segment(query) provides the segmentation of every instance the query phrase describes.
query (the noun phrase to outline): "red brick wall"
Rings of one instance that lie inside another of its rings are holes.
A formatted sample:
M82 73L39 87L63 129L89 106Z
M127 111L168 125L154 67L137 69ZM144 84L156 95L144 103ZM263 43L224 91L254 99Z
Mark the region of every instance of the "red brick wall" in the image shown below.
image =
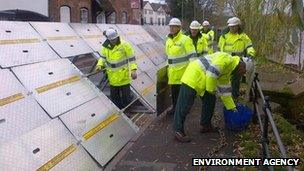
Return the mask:
M128 18L128 23L133 24L139 24L140 21L138 13L139 13L139 10L137 9L131 9L131 4L130 0L111 0L112 5L116 12L117 16L117 23L122 23L122 12L127 12Z
M80 22L80 9L83 8L87 8L89 12L89 22L92 22L91 2L93 0L49 0L49 8L50 16L53 22L54 21L59 22L60 20L60 7L65 5L70 7L71 18L71 22Z

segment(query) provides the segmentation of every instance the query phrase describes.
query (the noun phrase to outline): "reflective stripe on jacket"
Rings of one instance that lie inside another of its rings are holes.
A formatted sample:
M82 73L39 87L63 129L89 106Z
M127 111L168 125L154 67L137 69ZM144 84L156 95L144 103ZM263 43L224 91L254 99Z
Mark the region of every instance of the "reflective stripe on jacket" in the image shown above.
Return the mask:
M105 67L106 68L106 72L108 76L109 82L110 85L115 86L121 86L126 85L131 83L130 71L132 70L136 70L137 68L136 60L134 54L134 50L131 44L121 39L120 43L112 48L110 47L109 42L106 41L103 45L100 53L101 57L98 61L97 66Z
M233 34L230 32L228 32L220 37L218 45L220 51L228 53L234 56L237 56L242 57L247 56L254 57L255 55L255 51L252 45L252 43L250 39L245 33L237 34Z
M232 73L237 66L240 60L240 57L234 57L226 53L220 52L216 52L218 53L211 54L193 61L189 64L181 80L182 83L186 84L192 88L196 90L198 96L203 96L206 91L213 93L218 92L224 104L227 109L231 109L235 108L235 104L232 98L231 93L230 79Z
M166 53L168 60L168 64L169 64L167 73L168 75L168 84L181 84L180 80L189 62L189 59L196 56L194 45L193 47L192 41L189 37L185 35L180 31L174 38L170 35L168 35L165 47Z

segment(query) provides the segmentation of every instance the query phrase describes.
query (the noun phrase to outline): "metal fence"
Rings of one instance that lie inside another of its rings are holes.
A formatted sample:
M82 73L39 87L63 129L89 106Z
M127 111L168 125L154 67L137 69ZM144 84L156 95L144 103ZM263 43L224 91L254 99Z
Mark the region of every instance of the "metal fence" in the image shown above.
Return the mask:
M270 104L269 97L264 95L262 91L261 87L259 83L258 73L256 73L255 76L254 81L253 81L250 93L250 97L253 104L254 113L257 117L258 121L261 131L261 141L263 153L263 158L271 158L271 154L269 148L269 138L268 134L269 132L269 127L271 127L273 133L280 152L282 158L287 158L287 154L276 125L274 121L272 112ZM260 113L259 103L258 99L261 98L262 102L263 102L262 107L263 113ZM274 171L274 167L272 166L268 166L268 170ZM289 171L293 170L292 166L287 166L287 170Z

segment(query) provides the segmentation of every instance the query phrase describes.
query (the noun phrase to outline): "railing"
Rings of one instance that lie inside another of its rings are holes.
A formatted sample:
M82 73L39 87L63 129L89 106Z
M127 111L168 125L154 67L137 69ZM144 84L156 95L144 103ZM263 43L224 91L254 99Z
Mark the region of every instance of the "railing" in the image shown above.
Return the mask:
M257 116L261 131L261 142L263 150L263 158L271 158L271 155L269 149L269 140L268 133L269 123L271 127L278 146L281 154L282 159L283 158L287 158L287 156L285 148L283 144L279 133L274 121L272 114L269 98L268 96L264 96L260 84L259 85L258 73L256 73L255 76L254 81L253 81L250 93L250 98L253 103L254 110L254 114ZM263 108L263 113L262 115L259 111L259 105L258 98L261 98L263 105L262 110ZM274 167L272 166L267 167L270 171L274 171ZM287 166L288 171L292 171L294 169L290 166Z

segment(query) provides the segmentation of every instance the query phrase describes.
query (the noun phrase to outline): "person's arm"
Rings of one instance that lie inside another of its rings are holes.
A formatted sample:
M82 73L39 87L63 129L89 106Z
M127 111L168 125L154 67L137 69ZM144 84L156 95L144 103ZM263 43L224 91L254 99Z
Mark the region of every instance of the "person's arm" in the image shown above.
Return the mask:
M95 68L96 71L100 71L101 69L105 67L106 57L106 48L102 47L102 48L99 54L100 54L101 57L99 58L97 64Z
M218 43L218 47L219 51L222 51L223 53L224 49L225 39L223 36L224 35L220 36L219 42Z
M187 36L185 41L184 45L186 52L187 56L189 56L189 58L194 57L196 54L195 46L193 45L192 40L191 38Z
M135 53L133 48L131 44L130 43L126 43L125 46L126 56L128 60L129 64L129 68L131 71L131 75L132 79L136 79L137 77L137 72L136 74L137 66L135 55Z
M220 66L215 66L217 65L208 64L211 65L207 68L206 75L206 91L210 92L208 93L214 94L216 91L218 78L219 78L221 73L221 69Z
M230 80L230 76L226 76L224 77L219 79L218 81L218 85L217 89L221 99L224 105L227 110L235 110L236 108L236 106L232 97L231 91L232 91Z
M246 56L251 57L253 57L254 59L255 55L255 49L253 47L251 39L246 35L245 36L245 48Z

